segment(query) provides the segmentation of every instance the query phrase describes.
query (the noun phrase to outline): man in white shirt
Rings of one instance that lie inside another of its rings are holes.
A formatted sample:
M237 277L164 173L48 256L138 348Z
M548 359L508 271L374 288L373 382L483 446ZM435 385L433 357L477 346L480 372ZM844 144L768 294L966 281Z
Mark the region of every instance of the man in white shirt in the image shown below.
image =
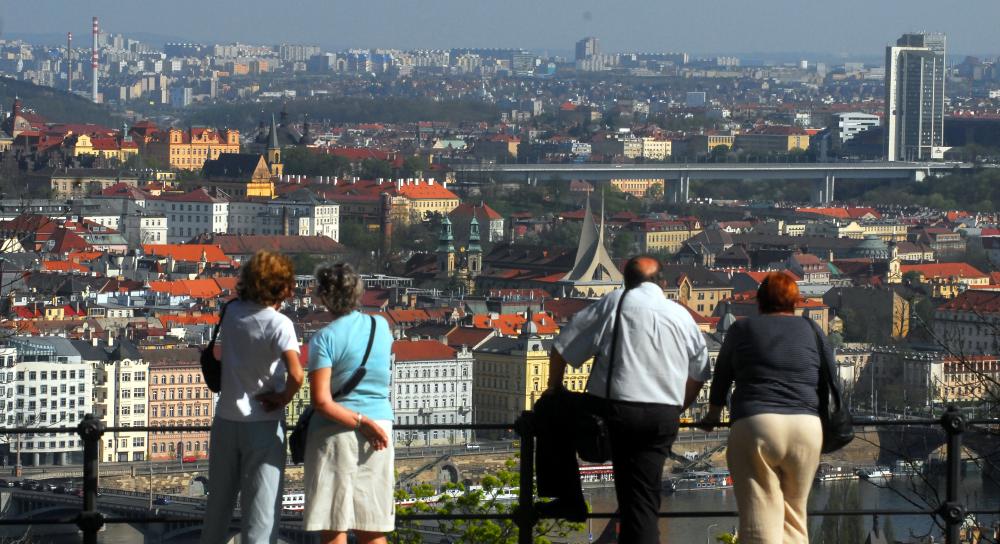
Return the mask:
M706 345L701 332L687 310L664 296L662 289L656 282L660 269L659 261L649 255L629 259L624 271L625 289L610 293L574 316L555 341L550 357L548 393L561 390L566 364L577 368L593 356L594 361L581 409L592 410L605 418L610 433L617 495L621 521L620 544L653 544L659 542L657 514L659 510L663 465L678 431L680 413L694 401L703 384L710 376ZM557 505L538 509L542 513L579 520L582 503L574 455L563 454L561 463L573 463L573 471L558 471L574 476L576 492L561 493ZM571 448L572 439L559 441ZM540 468L539 493L543 493ZM616 315L621 317L620 327L616 322Z

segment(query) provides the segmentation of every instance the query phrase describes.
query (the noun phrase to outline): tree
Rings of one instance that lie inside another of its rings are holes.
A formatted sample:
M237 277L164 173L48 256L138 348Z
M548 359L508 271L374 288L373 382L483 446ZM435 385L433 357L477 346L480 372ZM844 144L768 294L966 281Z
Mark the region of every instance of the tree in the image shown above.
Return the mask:
M364 179L391 178L393 175L393 170L391 165L389 162L372 158L366 158L361 163L361 178Z
M417 155L413 156L410 156L404 159L400 172L401 177L410 177L425 176L429 169L429 165L427 161L424 157Z
M664 199L664 188L662 183L657 183L652 185L645 191L644 198L647 200L659 201Z
M616 234L611 245L611 252L613 257L620 258L625 258L631 255L636 251L635 246L636 246L635 239L631 232L623 230Z
M462 484L447 484L443 494L438 495L428 486L419 486L412 491L410 497L428 500L416 502L413 506L397 508L398 514L421 513L460 514L475 514L512 513L517 504L497 499L505 491L519 488L519 476L514 459L507 459L504 469L482 477L480 486L466 486ZM518 526L511 520L464 519L460 520L437 520L438 531L454 541L466 544L516 544L518 540ZM557 519L549 520L541 520L535 525L533 539L534 544L549 544L554 537L564 542L572 534L583 530L586 525ZM409 522L398 522L396 531L389 536L389 541L395 544L420 544L422 540L421 534L416 531L416 525ZM397 490L397 498L409 498L405 492Z

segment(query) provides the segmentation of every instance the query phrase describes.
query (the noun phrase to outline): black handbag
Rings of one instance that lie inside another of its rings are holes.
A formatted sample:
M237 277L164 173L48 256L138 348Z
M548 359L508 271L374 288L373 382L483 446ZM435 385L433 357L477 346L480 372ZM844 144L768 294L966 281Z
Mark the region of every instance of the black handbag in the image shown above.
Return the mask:
M315 411L311 405L306 407L300 415L288 439L291 461L296 464L304 462L307 443L308 428ZM376 323L374 317L369 315L371 326L367 346L361 364L339 390L331 396L335 399L340 398L352 392L366 375L366 366L373 344L376 328Z
M818 389L819 399L819 416L821 421L823 436L821 453L830 453L841 449L854 439L854 433L852 417L848 409L843 403L843 398L833 364L830 360L821 337L819 327L808 316L804 316L813 328L816 337L817 347L820 357L820 365Z
M580 410L574 422L574 438L576 450L580 459L590 463L605 463L611 459L611 441L610 432L605 417L588 410ZM628 292L627 288L623 293L616 307L615 322L609 359L605 392L605 401L611 401L611 384L620 327L622 307L622 303Z
M218 323L214 326L210 341L206 347L201 351L200 360L201 371L206 385L210 391L217 393L221 391L221 361L215 357L214 350L219 331L224 318L225 313L229 303L228 302L223 305L221 309Z

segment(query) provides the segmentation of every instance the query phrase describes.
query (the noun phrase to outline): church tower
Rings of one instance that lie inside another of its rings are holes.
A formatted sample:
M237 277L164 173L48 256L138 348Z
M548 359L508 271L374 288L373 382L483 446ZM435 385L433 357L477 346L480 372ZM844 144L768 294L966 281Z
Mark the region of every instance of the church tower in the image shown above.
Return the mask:
M267 148L266 147L265 159L270 169L272 177L279 178L283 175L283 165L281 161L281 149L278 143L277 125L273 113L272 115L271 124Z
M470 224L469 244L467 249L469 273L470 277L475 277L481 274L482 270L482 266L483 250L480 244L480 235L478 219L473 215Z
M456 252L454 242L451 222L446 215L442 222L438 248L437 247L439 273L451 277L456 268Z

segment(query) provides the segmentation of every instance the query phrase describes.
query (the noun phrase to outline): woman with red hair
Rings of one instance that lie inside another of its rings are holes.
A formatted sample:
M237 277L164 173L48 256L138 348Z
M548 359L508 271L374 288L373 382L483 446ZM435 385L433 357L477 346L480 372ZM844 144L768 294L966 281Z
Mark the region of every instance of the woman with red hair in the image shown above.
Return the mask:
M833 359L824 336L812 322L795 315L795 304L801 298L795 281L785 273L775 272L767 275L758 289L757 298L760 315L736 321L728 330L715 366L710 395L710 409L701 426L708 430L717 425L733 384L735 388L729 403L731 426L728 442L727 458L738 506L740 542L752 544L808 544L806 510L807 500L819 461L822 442L818 390L822 348ZM817 333L822 340L822 347L817 342Z

